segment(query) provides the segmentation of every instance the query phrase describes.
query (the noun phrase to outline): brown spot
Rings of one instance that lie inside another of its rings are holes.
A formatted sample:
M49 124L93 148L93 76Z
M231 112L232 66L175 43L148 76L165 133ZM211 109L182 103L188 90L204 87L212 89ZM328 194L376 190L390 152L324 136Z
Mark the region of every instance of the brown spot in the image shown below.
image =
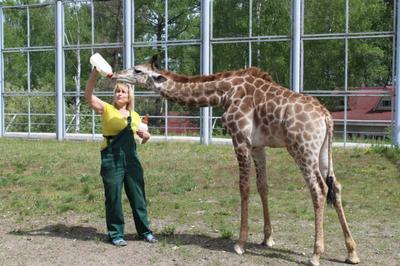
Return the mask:
M299 122L296 122L293 127L292 127L289 129L295 132L300 132L304 130L304 124Z
M254 82L254 86L257 88L262 86L262 85L266 82L260 79L258 79Z
M254 94L253 98L254 96L254 101L256 105L260 104L260 103L265 101L265 98L263 93L259 90L255 90Z
M320 114L318 112L314 111L309 114L311 119L314 120L320 117Z
M247 124L247 122L245 118L240 119L238 122L240 130L241 129L243 129Z
M253 94L255 89L254 87L255 86L246 82L244 85L246 92L247 95L251 95Z
M296 119L300 121L305 122L309 120L309 117L307 113L301 112L302 113L298 113L296 116Z
M255 77L249 76L245 78L246 81L251 84L253 83L255 79L253 78Z
M304 110L307 112L311 112L313 109L313 105L311 104L307 104L304 106Z
M236 78L235 77L232 81L233 86L239 85L244 83L244 79L240 77Z
M253 118L255 125L257 126L261 124L261 120L259 116L258 117L257 113L254 113Z
M214 105L219 105L220 101L220 97L218 97L214 95L212 97L211 95L209 102L210 100L210 104L216 106Z
M278 119L282 118L281 117L282 108L281 107L277 107L276 109L275 107L274 116Z
M245 95L245 90L243 86L238 86L234 92L233 93L233 97L236 98L240 99L244 97Z
M302 105L297 103L296 105L295 103L294 109L295 113L299 113L303 110L303 106Z
M311 139L311 135L309 133L305 132L303 132L303 137L306 141L310 141ZM307 146L309 145L308 143Z
M250 112L252 110L251 106L245 103L243 104L241 104L240 108L242 112L242 113L246 114Z
M313 124L314 123L308 122L305 124L305 130L309 132L313 132L314 129Z
M269 85L268 87L271 87L267 90L271 93L276 93L274 92L278 91L278 88L274 86Z
M274 115L272 114L268 114L267 117L268 123L271 123L274 119Z
M267 113L269 114L273 113L276 108L276 106L274 102L270 101L268 102L267 103L267 107L266 105L267 109Z
M285 90L283 94L283 97L289 97L291 94L291 92L287 90Z
M218 83L217 87L224 91L228 91L232 86L231 83L224 81L222 81Z

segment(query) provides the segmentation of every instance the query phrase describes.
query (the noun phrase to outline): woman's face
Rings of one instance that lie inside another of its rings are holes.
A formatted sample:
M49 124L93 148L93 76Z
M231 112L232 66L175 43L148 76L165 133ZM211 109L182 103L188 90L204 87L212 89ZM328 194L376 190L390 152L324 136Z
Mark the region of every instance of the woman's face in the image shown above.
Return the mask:
M115 91L114 98L115 98L114 102L120 107L126 106L129 102L129 90L127 86L118 86Z

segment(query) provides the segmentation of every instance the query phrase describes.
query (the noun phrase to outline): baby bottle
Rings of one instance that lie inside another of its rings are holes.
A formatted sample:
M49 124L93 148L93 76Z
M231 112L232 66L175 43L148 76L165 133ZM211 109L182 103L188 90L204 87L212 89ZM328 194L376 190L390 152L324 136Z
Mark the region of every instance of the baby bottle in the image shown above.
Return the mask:
M99 53L94 53L90 58L90 62L93 67L96 67L96 69L102 76L110 78L113 74L112 68L108 63Z
M149 118L147 114L142 118L142 122L140 124L139 122L138 129L139 130L144 131L148 131L148 122Z

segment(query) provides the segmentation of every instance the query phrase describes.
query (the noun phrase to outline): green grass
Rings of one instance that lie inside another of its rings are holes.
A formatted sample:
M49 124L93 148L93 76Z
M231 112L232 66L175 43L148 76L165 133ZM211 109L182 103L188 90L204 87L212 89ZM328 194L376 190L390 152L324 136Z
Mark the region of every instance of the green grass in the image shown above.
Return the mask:
M188 143L150 143L139 146L138 152L145 171L146 190L149 214L155 233L168 237L174 237L179 243L179 234L191 232L196 234L224 239L237 239L240 220L240 201L237 163L231 146L215 145L206 146ZM0 138L0 214L22 224L38 218L55 217L66 214L92 218L104 221L103 185L99 173L100 160L99 143L67 141L61 142L45 140L28 140ZM335 173L343 187L343 201L346 214L355 238L365 254L373 254L373 250L361 243L368 243L371 235L389 231L395 242L400 243L400 226L397 219L400 215L400 194L399 149L376 147L368 149L334 149L334 165ZM267 149L267 163L270 191L269 197L271 218L276 238L284 241L287 248L299 247L312 250L313 221L314 217L310 196L300 172L287 152L282 149ZM249 210L250 241L262 241L263 222L261 205L255 184L255 175L253 170ZM333 250L344 245L336 214L332 208L327 208L325 217L326 245ZM384 251L391 252L395 245L386 244L383 239L374 239ZM130 217L130 207L124 197L124 208L126 217Z

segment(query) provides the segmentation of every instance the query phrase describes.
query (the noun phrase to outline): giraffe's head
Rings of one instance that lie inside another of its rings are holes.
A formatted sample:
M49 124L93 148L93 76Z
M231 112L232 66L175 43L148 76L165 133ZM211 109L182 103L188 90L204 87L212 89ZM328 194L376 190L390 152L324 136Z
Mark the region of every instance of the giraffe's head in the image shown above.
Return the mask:
M157 62L157 57L153 56L149 63L135 66L129 69L124 70L117 72L113 73L112 79L116 79L118 82L122 82L127 83L134 85L141 85L149 88L158 92L159 92L161 87L163 83L167 81L167 78L163 76L160 72L156 62Z

